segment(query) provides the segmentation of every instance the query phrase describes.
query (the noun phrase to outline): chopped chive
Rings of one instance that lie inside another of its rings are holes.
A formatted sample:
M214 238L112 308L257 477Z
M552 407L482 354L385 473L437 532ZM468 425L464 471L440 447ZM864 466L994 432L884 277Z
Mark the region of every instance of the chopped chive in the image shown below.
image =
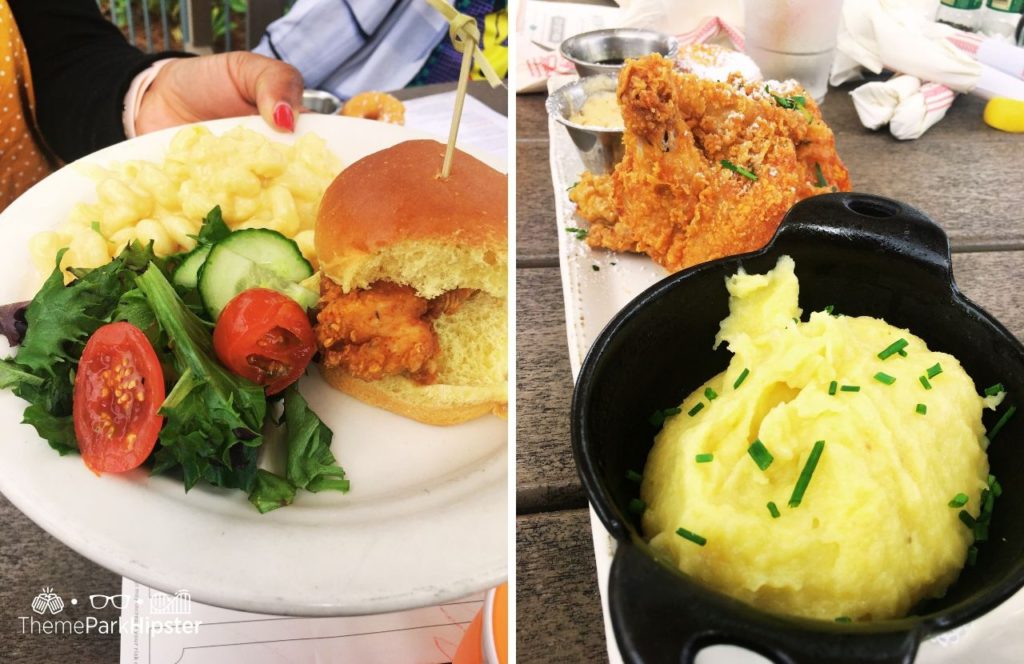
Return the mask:
M703 402L697 402L688 412L688 416L692 417L696 416L704 407Z
M600 267L598 265L594 264L591 266L593 271L600 271Z
M578 240L583 240L587 237L589 232L587 229L583 229L574 227L566 227L565 230L567 232L575 235Z
M736 389L742 384L749 374L749 370L745 367L734 383L733 387Z
M806 98L801 95L795 95L788 97L782 97L771 92L767 84L765 86L765 92L771 96L780 107L791 110L799 110L806 118L809 122L813 119L811 113L805 108Z
M902 337L888 346L876 355L879 359L884 360L904 349L908 344L907 340Z
M972 545L968 550L967 561L967 566L975 566L977 559L978 550L977 547Z
M908 354L905 349L901 349L898 351L898 355L902 357L906 357L909 355Z
M817 187L824 187L828 186L828 182L824 177L820 164L816 162L815 164L816 184Z
M578 186L580 182L578 181L567 187L566 191L568 192L573 190L576 186Z
M1002 488L999 482L991 473L988 477L988 484L994 496L998 497L1002 495Z
M918 378L924 388L927 390L931 390L932 388L931 384L926 376L924 374Z
M711 453L702 453L695 456L696 463L707 463L713 461L715 455Z
M781 514L777 506L772 500L767 503L767 507L773 519L780 518Z
M760 469L764 472L772 463L774 458L764 445L758 438L748 447L748 453Z
M647 419L652 426L660 428L664 423L667 417L681 413L681 408L677 407L674 407L656 411Z
M961 508L967 504L969 500L969 498L966 494L961 492L955 495L954 498L949 501L948 506L952 508Z
M991 515L994 508L994 501L995 497L989 489L984 489L980 498L982 506L982 515Z
M681 527L676 530L676 534L683 538L692 542L700 546L705 546L707 539L682 527Z
M800 505L817 465L823 450L825 443L824 439L815 442L814 446L802 470L789 501L789 507L794 508Z
M927 377L930 379L935 377L943 372L943 370L940 364L938 363L927 369Z
M927 405L919 402L916 406L915 411L919 414L923 415L927 414Z
M969 528L974 529L977 523L976 519L969 514L966 510L961 510L958 515L960 520Z
M985 389L984 394L987 396L995 396L1000 393L1005 391L1003 386L1000 382Z
M860 386L854 385L844 385L840 387L840 391L847 392L860 392Z
M634 498L629 501L628 508L629 512L638 516L642 515L646 508L646 503L642 499Z
M704 392L705 397L710 401L714 400L718 395L711 387L707 387Z
M642 482L642 477L640 473L630 469L626 471L625 476L628 480L638 483Z
M756 182L758 180L758 176L752 171L746 168L734 164L728 160L722 160L720 163L722 167L734 172Z
M993 427L991 431L987 435L990 443L1016 412L1016 406L1011 405L1005 412Z
M993 489L989 488L982 491L980 501L982 505L981 510L974 529L975 542L982 542L987 540L989 536L989 526L991 521L996 495Z
M896 378L883 372L878 372L872 377L876 380L884 384L888 385L892 385L896 380Z
M835 395L838 387L837 381L831 381L829 385L828 392L829 395Z
M841 616L834 619L834 621L838 623L852 623L852 619L849 617L845 616Z
M834 315L834 305L829 304L831 305L827 305L824 309L825 310L823 311L829 315Z

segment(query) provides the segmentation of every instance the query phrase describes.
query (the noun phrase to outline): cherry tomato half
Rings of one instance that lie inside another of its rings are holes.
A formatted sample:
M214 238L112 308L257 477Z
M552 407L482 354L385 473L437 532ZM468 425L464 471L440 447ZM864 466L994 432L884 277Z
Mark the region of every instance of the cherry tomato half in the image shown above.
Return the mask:
M307 316L302 307L289 297L270 289L256 288L242 292L230 301L219 316L213 335L214 349L220 361L234 373L266 387L267 394L275 394L292 384L303 374L317 349L316 338Z
M157 355L143 332L129 323L117 322L105 325L96 330L86 343L76 374L73 401L73 422L80 452L85 464L95 472L123 472L140 466L153 450L163 421L158 411L165 398L164 376Z

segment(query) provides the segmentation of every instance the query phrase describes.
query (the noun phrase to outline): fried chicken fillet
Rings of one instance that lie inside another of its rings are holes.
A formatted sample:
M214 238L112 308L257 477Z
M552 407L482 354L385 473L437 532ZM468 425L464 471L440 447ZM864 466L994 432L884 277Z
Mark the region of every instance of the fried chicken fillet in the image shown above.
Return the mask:
M592 224L587 240L591 247L645 253L671 272L700 263L761 248L770 240L787 210L797 201L815 194L850 190L849 174L836 153L834 137L813 99L795 82L748 82L736 75L721 83L677 71L671 60L654 55L627 62L620 74L617 97L624 120L625 156L610 176L585 175L570 194L580 214ZM753 178L729 169L722 162L747 170Z
M406 374L421 385L436 382L437 359L441 348L432 322L442 315L455 313L463 303L477 291L470 289L456 289L429 300L418 296L412 287L385 281L375 282L367 289L356 289L346 295L340 286L329 278L321 280L321 299L315 330L322 353L323 366L330 368L340 367L356 377L365 380L377 380L386 376Z

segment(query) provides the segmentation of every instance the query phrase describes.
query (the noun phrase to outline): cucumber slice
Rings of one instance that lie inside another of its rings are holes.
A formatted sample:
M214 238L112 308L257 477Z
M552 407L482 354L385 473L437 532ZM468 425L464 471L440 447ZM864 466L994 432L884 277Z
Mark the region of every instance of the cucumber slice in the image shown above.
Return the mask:
M314 272L312 266L305 259L295 242L275 230L255 228L235 231L219 242L216 246L225 248L251 261L261 267L269 270L286 281L296 283L310 277Z
M174 273L173 278L173 284L183 287L191 289L196 287L198 283L198 277L200 269L206 260L211 250L211 245L204 245L196 248L186 255L181 264Z
M309 309L317 305L319 298L318 292L315 292L299 284L289 284L282 292L297 302L305 309Z
M218 318L220 313L230 300L243 291L252 288L262 287L278 291L292 298L305 308L315 305L318 299L317 294L283 277L272 270L234 251L224 240L214 246L199 272L198 289L204 305L214 320Z

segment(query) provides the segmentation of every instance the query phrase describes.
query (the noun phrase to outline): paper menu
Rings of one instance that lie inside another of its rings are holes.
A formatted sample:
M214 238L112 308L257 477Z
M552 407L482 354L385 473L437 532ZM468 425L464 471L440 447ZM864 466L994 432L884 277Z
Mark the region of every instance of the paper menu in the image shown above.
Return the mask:
M546 2L542 0L525 0L523 7L518 28L520 36L543 48L557 50L562 41L571 36L589 31L618 26L622 12L619 8L589 4L562 2Z
M218 608L192 601L187 592L168 595L123 578L121 664L224 664L228 663L257 664L344 662L403 664L438 664L451 662L464 633L483 603L483 595L479 594L437 606L365 617L313 618L264 615Z
M488 107L482 102L469 95L466 96L456 145L461 148L469 147L501 158L504 163L508 164L508 118ZM434 136L442 143L447 143L456 95L455 91L443 93L404 101L406 112L405 126Z
M558 54L558 48L563 40L576 34L593 30L616 27L621 24L622 9L611 7L563 2L545 2L541 0L527 0L521 4L517 17L516 93L535 92L543 90L551 71L566 75L574 71L572 65Z

